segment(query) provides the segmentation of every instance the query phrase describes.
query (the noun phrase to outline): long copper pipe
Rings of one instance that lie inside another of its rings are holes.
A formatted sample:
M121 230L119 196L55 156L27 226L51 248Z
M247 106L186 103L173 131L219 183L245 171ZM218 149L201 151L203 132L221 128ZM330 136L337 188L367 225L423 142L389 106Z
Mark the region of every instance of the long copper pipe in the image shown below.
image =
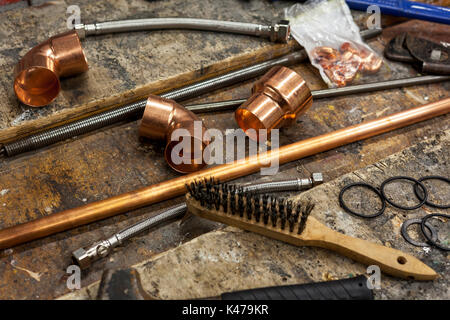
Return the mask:
M223 181L227 181L250 174L255 172L277 158L280 164L289 162L383 133L444 114L450 112L450 97L442 100L407 110L388 116L373 120L284 146L278 149L236 161L228 164L220 165L146 187L107 199L57 213L25 223L0 230L0 248L6 248L49 235L72 228L165 200L181 195L186 192L185 185L195 180L211 176Z

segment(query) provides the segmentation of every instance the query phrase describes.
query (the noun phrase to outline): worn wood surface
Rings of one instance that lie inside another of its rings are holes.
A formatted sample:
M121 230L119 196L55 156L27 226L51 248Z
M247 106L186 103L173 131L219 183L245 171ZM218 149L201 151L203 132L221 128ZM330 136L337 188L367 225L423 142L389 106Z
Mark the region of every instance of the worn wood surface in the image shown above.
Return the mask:
M306 283L346 278L366 273L366 266L329 250L312 247L297 247L250 232L246 232L236 228L229 227L207 233L174 249L164 252L134 266L140 276L143 289L154 299L189 299L216 296L226 292L269 286ZM361 169L340 177L297 196L293 196L294 201L310 201L316 204L311 215L332 229L348 235L398 249L404 252L415 256L434 269L440 275L436 280L423 282L403 280L382 274L380 288L374 291L376 299L450 299L448 274L449 274L448 254L435 248L415 247L405 242L400 233L401 222L411 218L421 217L431 212L445 213L447 210L437 210L426 206L411 212L396 209L389 206L383 215L374 219L361 219L348 214L338 205L338 195L341 188L347 184L362 181L378 186L388 177L399 175L419 176L433 174L449 176L450 172L449 165L450 129L432 138ZM96 299L99 282L96 282L82 290L69 294L61 299ZM450 199L449 187L438 183L427 186L433 194L436 203L447 203ZM397 200L405 198L412 190L397 187L392 194ZM449 239L444 227L440 232L440 239L448 244ZM368 198L366 193L358 201L365 202ZM166 266L170 266L169 273Z
M204 18L267 24L278 21L284 8L292 4L288 0L283 2L227 0L220 3L211 0L193 1L172 0L160 1L124 0L114 1L62 0L46 2L40 5L0 13L0 65L3 71L0 75L0 143L40 130L47 126L66 122L75 117L79 117L145 98L150 93L160 93L258 62L276 57L299 48L293 41L286 45L278 44L256 37L207 32L174 30L137 32L88 37L82 43L90 68L86 73L61 80L62 89L57 99L47 107L35 108L21 104L13 93L13 68L19 58L34 46L50 37L67 29L66 21L69 16L66 12L69 5L79 5L81 13L81 22L86 23L114 20L160 17L181 17ZM364 29L367 17L364 13L354 12L355 19L360 27ZM382 24L388 24L400 18L383 18Z
M168 179L177 176L166 165L162 156L163 146L152 142L138 139L137 123L133 122L108 128L31 153L0 161L0 227L6 227L66 209L71 208ZM143 218L152 216L155 210L179 202L180 198L151 206L0 252L0 298L27 298L38 299L53 298L68 292L66 285L66 267L71 264L71 251L107 236ZM422 104L448 97L449 83L443 83L316 101L311 109L292 127L282 131L280 145L289 143ZM327 181L366 166L449 128L449 116L443 116L425 122L281 166L277 179L306 176L313 172L323 172ZM98 281L105 267L126 267L142 261L204 233L216 229L219 225L205 221L198 221L181 229L174 223L129 240L122 248L117 248L109 258L98 262L82 276L82 286ZM438 40L448 41L450 29L446 26L416 21L412 21L385 29L384 35L369 43L379 53L393 34L405 29L412 30L419 35L427 35L431 30ZM371 78L358 80L367 82L379 79L400 78L415 75L415 71L405 64L386 62L379 74ZM197 102L248 97L251 81L241 85L200 97ZM237 128L230 112L202 115L207 128L217 128L223 131L227 128ZM314 90L324 86L316 70L306 64L294 67ZM237 181L253 181L261 178L257 173ZM420 298L420 291L411 290L411 298ZM123 38L107 37L101 41L118 41ZM142 76L138 73L126 76L132 79ZM256 7L253 12L256 22L259 12ZM102 14L106 16L109 12L105 8ZM224 8L217 8L215 15ZM225 17L238 20L231 15ZM128 52L124 46L121 51ZM252 0L249 5L255 5Z

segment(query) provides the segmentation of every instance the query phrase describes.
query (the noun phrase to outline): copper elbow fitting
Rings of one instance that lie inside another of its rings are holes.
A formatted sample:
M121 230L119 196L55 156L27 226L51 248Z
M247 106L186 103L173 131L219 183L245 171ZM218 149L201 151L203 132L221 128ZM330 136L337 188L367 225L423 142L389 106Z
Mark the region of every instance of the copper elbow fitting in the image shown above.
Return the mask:
M312 96L310 91L302 77L290 69L282 66L276 66L271 69L258 81L254 85L252 89L252 96L242 105L235 111L235 118L241 129L243 129L251 139L258 140L258 129L267 129L268 133L273 129L291 125L299 115L303 114L312 105Z
M78 36L76 32L72 30L52 37L31 49L17 64L14 71L14 90L19 100L24 104L35 107L40 107L48 104L56 98L60 91L60 77L70 76L84 72L88 70L88 64Z
M166 145L164 155L165 159L171 168L180 173L189 173L197 171L206 166L207 155L203 153L208 143L203 138L206 129L201 121L194 113L172 100L153 95L148 97L141 123L139 129L139 135L148 138L156 140L166 140ZM179 143L184 142L184 139L189 139L190 146L189 154L178 153L179 158L186 159L181 163L174 163L172 156L172 152L175 146ZM179 139L173 139L172 134L177 129L184 129L184 131L179 131L180 136Z

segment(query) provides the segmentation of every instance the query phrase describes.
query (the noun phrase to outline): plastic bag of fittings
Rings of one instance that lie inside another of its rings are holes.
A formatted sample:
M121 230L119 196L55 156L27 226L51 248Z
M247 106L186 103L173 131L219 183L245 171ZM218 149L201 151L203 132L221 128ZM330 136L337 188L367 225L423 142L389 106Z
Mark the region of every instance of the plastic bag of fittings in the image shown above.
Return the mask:
M312 64L318 68L323 79L330 87L341 87L350 84L360 72L365 73L375 73L380 69L383 60L363 42L358 27L354 22L349 9L344 0L310 0L303 4L297 4L285 9L284 15L290 22L292 35L306 50Z

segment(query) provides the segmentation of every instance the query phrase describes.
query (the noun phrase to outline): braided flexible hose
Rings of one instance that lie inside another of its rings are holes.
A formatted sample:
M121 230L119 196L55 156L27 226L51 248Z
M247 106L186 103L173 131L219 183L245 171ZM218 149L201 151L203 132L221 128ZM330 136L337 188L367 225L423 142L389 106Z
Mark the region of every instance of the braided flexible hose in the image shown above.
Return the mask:
M161 224L181 217L186 213L187 207L185 203L182 203L157 212L156 214L120 231L108 238L95 243L87 249L82 248L75 250L72 254L75 261L82 268L87 268L92 262L109 254L113 248L123 243L123 241L135 236L143 231ZM259 183L242 186L244 192L261 193L272 192L295 191L304 190L310 188L323 182L322 173L313 173L312 178L300 179L283 180Z

